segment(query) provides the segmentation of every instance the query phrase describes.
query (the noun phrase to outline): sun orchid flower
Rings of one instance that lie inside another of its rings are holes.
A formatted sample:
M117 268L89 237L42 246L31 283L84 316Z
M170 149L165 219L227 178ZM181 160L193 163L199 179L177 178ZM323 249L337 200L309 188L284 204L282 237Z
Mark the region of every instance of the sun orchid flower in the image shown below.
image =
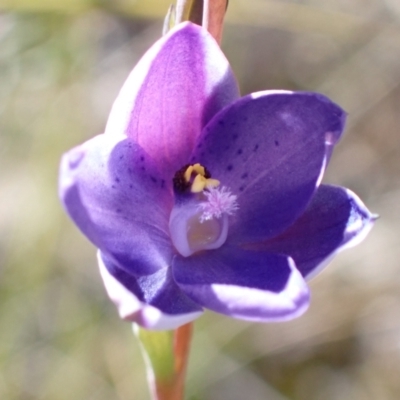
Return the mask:
M227 61L214 39L201 27L187 22L176 27L151 47L131 73L115 101L104 133L65 154L61 163L60 196L69 215L98 250L98 262L107 292L118 308L120 316L150 329L173 329L198 317L206 308L235 318L263 322L287 320L303 314L309 303L309 290L305 281L316 274L340 250L358 242L368 233L374 218L355 194L344 188L320 184L333 148L344 130L345 114L341 108L322 95L314 93L279 91L263 91L240 97L235 79Z

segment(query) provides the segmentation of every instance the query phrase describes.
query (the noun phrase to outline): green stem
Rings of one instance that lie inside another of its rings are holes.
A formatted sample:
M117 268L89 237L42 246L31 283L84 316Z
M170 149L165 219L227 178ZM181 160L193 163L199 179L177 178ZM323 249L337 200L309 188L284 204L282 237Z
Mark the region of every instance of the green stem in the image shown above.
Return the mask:
M134 326L134 330L139 340L146 363L148 380L152 396L152 400L183 400L184 390L184 385L189 351L193 328L191 323L182 326L173 331L150 331Z

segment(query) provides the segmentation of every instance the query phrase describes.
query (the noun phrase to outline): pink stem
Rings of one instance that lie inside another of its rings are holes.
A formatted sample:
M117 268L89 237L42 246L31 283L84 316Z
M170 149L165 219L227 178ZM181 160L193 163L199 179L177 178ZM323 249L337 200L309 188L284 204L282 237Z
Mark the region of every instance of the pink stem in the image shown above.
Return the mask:
M221 43L223 26L223 22L226 10L227 4L227 0L203 0L203 22L202 24L205 29L207 29L219 44Z

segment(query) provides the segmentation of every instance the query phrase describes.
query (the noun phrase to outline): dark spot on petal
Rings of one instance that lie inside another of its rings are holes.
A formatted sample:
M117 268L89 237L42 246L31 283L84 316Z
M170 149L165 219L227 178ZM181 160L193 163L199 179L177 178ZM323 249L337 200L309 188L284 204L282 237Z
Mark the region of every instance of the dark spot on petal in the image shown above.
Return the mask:
M237 152L238 156L239 155L243 153L242 149L239 149Z
M143 162L145 158L143 157L145 156L141 156L140 158L140 162L141 160Z
M151 177L152 182L157 183L157 179L155 177L151 176L150 179Z
M228 165L226 169L229 171L232 171L233 167L231 164L229 165Z
M201 148L203 144L201 143L200 142L197 146L198 150L199 149Z
M144 171L145 171L145 167L141 167L141 170Z
M226 123L222 120L219 120L218 123L219 125L224 126L225 124Z
M234 121L235 122L231 122L231 126L236 126L237 123Z
M256 152L258 150L259 146L257 143L254 147L253 151Z
M244 186L241 186L239 189L240 192L243 192L245 188Z
M123 155L120 155L119 159L121 160L125 157Z
M114 189L116 188L115 185L110 186Z
M245 173L241 176L242 179L246 179L248 177L248 173L247 172Z
M243 118L244 121L248 121L249 118L246 116Z
M133 185L131 184L129 186L131 190L133 187Z
M116 211L117 213L121 213L121 209L117 209Z
M279 141L277 140L275 140L275 146L279 146Z
M115 182L119 183L120 181L120 180L117 176L115 179Z
M224 150L226 151L229 150L230 146L226 146Z
M165 186L165 181L163 178L161 181L161 188L164 188Z

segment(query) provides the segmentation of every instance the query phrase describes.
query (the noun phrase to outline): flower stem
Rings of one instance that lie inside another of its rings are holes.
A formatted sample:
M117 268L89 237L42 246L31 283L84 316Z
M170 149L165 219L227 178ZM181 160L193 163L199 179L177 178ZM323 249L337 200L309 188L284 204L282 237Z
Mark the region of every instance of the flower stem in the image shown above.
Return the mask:
M182 326L173 331L150 331L140 328L135 325L134 330L139 340L146 363L148 380L152 396L152 400L183 400L186 370L193 327L191 323Z
M219 44L221 43L222 36L223 22L227 6L227 0L203 0L203 13L202 26L207 29Z

